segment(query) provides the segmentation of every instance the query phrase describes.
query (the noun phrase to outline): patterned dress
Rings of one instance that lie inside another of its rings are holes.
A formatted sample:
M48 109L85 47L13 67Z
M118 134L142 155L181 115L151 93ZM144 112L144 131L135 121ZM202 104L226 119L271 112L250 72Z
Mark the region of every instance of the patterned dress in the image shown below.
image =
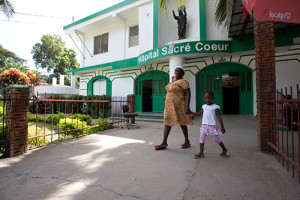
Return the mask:
M183 79L182 79L177 80L177 81L169 83L165 88L167 93L165 102L164 117L164 125L173 126L192 125L192 119L190 115L191 114L186 114L185 109L186 103L186 99L185 95L184 90L189 88L189 84L187 80Z

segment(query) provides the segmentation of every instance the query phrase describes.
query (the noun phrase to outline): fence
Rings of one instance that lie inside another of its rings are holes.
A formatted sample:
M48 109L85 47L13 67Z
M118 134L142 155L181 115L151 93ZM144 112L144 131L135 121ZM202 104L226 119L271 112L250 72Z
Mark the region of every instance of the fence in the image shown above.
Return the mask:
M7 143L6 136L6 126L5 119L6 109L6 105L5 100L6 102L5 95L3 94L0 99L0 157L4 155L5 153L5 147Z
M102 131L113 127L114 126L118 126L125 121L122 111L122 105L127 103L127 97L110 97L105 95L92 98L80 96L73 96L69 98L61 96L55 99L53 95L50 99L45 99L39 98L31 99L29 104L31 109L35 115L29 114L28 140L29 148L37 147L54 141L77 137L98 131ZM47 97L47 94L43 95Z
M39 147L51 142L77 137L119 126L127 120L123 117L122 105L127 104L132 109L128 112L134 112L134 96L122 97L110 97L106 95L100 96L73 96L69 97L61 95L55 98L53 94L50 99L40 98L30 98L28 87L20 85L11 85L5 89L5 96L0 101L0 157L6 156L13 157L27 152L29 148Z
M275 103L276 108L275 112L269 109L269 113L273 120L273 123L270 124L270 136L268 144L270 148L270 151L286 170L289 172L291 171L293 177L298 176L300 184L300 129L299 125L300 117L300 94L299 87L297 84L296 89L290 88L288 94L288 89L277 91L276 100L272 101L267 101L271 108L275 106L273 106ZM296 93L293 92L296 90Z

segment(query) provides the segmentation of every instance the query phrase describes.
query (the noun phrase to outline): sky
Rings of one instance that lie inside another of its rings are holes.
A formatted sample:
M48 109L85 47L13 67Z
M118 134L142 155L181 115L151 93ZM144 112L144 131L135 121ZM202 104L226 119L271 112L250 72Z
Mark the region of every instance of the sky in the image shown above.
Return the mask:
M72 23L72 17L76 21L120 2L124 0L45 0L9 0L14 6L16 14L9 20L3 13L0 13L0 44L6 49L13 52L18 56L28 61L26 64L32 69L36 69L33 61L31 52L32 48L35 44L40 42L42 35L47 34L56 34L61 35L66 44L67 47L75 50L79 56L80 54L70 37L64 34L63 27L71 23ZM39 69L39 71L45 72L47 71Z

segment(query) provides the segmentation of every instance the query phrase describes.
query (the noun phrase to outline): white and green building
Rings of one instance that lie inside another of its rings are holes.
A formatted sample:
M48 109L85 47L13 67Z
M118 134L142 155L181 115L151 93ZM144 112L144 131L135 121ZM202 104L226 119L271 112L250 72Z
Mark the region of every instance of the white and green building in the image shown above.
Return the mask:
M107 94L113 96L126 96L133 93L136 98L136 112L163 112L165 86L172 78L176 66L183 65L185 70L185 79L189 80L191 91L191 109L199 111L203 103L203 92L208 91L213 91L215 95L215 102L221 106L221 112L225 114L256 115L256 83L253 26L253 19L243 17L241 1L235 1L231 16L231 22L229 31L216 26L214 19L216 0L186 0L187 20L186 39L178 41L177 28L177 21L173 18L171 10L177 11L179 3L175 1L169 1L168 8L168 17L159 9L158 0L126 0L120 3L86 17L64 27L65 34L77 39L81 53L80 68L68 71L74 75L80 77L80 95L96 95ZM296 24L274 23L276 54L276 88L282 88L300 83L300 27Z

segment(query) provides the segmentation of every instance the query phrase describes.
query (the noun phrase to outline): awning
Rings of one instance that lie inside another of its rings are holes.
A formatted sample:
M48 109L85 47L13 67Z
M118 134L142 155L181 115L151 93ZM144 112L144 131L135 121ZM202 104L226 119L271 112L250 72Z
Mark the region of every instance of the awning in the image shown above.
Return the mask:
M251 15L253 15L256 20L261 21L266 21L266 20L283 22L296 23L300 23L300 0L242 0L243 4L243 5L249 13Z

